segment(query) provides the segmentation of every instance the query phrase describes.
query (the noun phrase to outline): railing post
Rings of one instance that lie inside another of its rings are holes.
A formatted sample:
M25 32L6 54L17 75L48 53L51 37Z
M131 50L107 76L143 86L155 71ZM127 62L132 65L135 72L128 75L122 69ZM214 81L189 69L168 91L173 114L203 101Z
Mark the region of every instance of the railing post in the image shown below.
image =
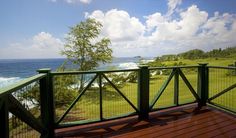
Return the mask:
M148 66L144 65L140 66L139 65L138 80L138 104L139 114L139 118L140 120L144 120L149 118L149 71Z
M236 75L236 62L235 60L234 65L235 69L234 70L234 75Z
M39 72L37 73L46 73L47 75L46 77L40 80L40 96L41 112L41 116L43 125L46 127L47 131L47 133L45 134L41 134L41 137L44 138L50 138L54 137L54 104L53 89L52 78L50 74L51 69L41 69L37 71Z
M174 78L174 103L177 107L179 104L179 68L175 68L176 72Z
M9 138L9 119L8 104L8 95L6 96L2 96L4 97L0 98L0 137L3 138Z
M102 74L100 73L98 73L99 77L99 83L98 81L99 87L99 105L100 115L100 119L101 121L104 120L103 117L103 101L102 97L103 99L102 86Z
M198 108L199 107L205 106L208 98L209 92L208 88L209 86L209 70L207 66L207 63L199 63L198 72L198 94L200 98L200 100L198 104Z

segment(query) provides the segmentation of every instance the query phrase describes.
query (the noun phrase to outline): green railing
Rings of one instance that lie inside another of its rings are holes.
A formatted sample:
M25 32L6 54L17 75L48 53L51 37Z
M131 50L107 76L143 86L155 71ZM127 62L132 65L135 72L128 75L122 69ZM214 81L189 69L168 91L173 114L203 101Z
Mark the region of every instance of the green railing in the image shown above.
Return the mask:
M158 110L193 103L198 103L199 108L208 104L232 112L236 112L236 106L234 100L236 97L236 67L223 67L207 66L207 64L199 64L199 66L160 67L150 68L147 66L141 66L137 69L102 71L89 71L81 72L77 71L65 72L50 72L50 69L43 69L38 71L40 74L20 82L14 85L0 90L0 137L8 137L14 135L21 135L17 131L27 130L22 134L21 132L22 137L54 137L54 129L115 119L132 115L138 115L140 119L148 119L149 113ZM23 127L18 127L14 118L17 118L28 126L31 128ZM25 101L30 101L37 104L35 106L25 107ZM9 115L10 111L13 115ZM40 110L40 113L35 112Z
M236 67L225 67L209 66L209 90L209 96L208 100L207 100L209 104L224 110L235 114L236 112L236 88Z
M48 91L45 91L45 88L47 88L48 80L47 74L39 74L19 82L11 86L0 89L0 137L4 138L7 137L14 137L18 136L23 137L37 137L41 136L48 137L49 131L49 127L45 120L49 119L48 118L48 114L43 114L47 112L43 104L47 100L43 95L47 94ZM31 92L42 96L38 101L32 100L33 96Z
M118 117L122 117L135 114L138 114L139 111L137 105L137 77L138 69L131 70L105 71L78 72L53 72L51 73L53 81L54 95L56 103L55 110L56 123L55 124L57 128L70 126L88 123L101 121L113 119ZM67 97L67 99L63 105L59 102L61 99L60 94L66 95L70 95L73 97ZM133 80L128 80L128 76L132 74L134 74ZM82 76L84 78L88 78L87 80L81 81ZM81 82L85 82L82 88L80 86Z
M187 104L196 102L200 103L200 98L197 93L198 88L197 84L198 80L198 68L200 68L203 66L186 66L182 67L162 67L150 68L150 70L153 74L158 73L163 75L151 75L150 80L151 83L150 88L151 86L150 95L150 103L149 110L152 111L158 110L171 107Z

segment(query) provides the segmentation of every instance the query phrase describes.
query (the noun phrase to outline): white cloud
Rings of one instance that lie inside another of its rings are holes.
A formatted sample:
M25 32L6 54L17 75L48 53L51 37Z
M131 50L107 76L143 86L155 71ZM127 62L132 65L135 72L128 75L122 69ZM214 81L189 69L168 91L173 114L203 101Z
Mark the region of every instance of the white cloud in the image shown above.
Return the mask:
M61 57L60 52L60 51L63 47L63 42L59 39L54 37L49 33L44 32L40 32L40 33L27 40L23 42L13 43L6 47L1 48L0 53L0 58L9 58L13 59L24 58L56 58Z
M168 16L172 15L175 11L178 5L180 5L182 2L182 0L168 0L168 9L167 16Z
M105 13L99 10L95 11L94 12L90 14L86 14L87 17L96 19L102 23L104 27L102 29L102 35L109 37L112 41L133 41L138 39L143 34L145 30L145 26L140 22L138 18L132 17L125 11L114 9L111 10Z
M208 13L199 9L197 5L193 5L189 7L185 10L179 8L178 5L180 5L182 1L180 0L169 0L168 4L169 8L168 12L165 15L158 12L145 16L144 15L145 23L143 23L136 17L131 16L128 12L121 10L113 9L106 12L101 11L97 10L91 13L86 13L86 18L94 18L100 21L104 26L102 30L102 36L106 36L110 38L112 42L112 47L114 52L114 56L134 56L138 55L145 56L156 56L164 54L177 53L192 49L198 48L204 50L209 50L215 48L222 48L236 45L236 40L234 37L236 34L236 14L222 13L216 12L214 16L209 17ZM180 9L176 13L178 16L171 15L177 9Z

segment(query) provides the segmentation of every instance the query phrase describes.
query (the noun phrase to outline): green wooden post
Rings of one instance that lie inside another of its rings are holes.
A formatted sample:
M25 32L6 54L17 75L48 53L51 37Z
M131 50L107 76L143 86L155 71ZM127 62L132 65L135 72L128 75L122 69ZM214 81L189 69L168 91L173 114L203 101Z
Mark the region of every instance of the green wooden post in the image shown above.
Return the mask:
M99 104L100 115L100 119L101 121L104 120L103 117L103 107L102 94L102 74L100 73L98 73L99 77L99 100L100 106Z
M2 96L4 97L0 98L0 138L9 138L9 119L8 104L8 95L6 96Z
M234 67L235 67L234 71L234 75L236 75L236 62L235 60Z
M40 73L46 73L47 75L46 77L40 80L40 96L41 112L41 116L43 125L45 126L48 132L45 134L41 134L41 137L44 138L50 138L54 137L54 104L53 89L52 78L50 74L50 69L46 69L41 69L37 71Z
M144 65L140 66L139 65L138 80L138 104L139 114L139 118L140 120L144 120L149 118L149 71L148 66Z
M179 68L175 68L175 70L177 70L174 77L174 103L177 107L179 104Z
M198 104L199 107L205 106L208 98L209 92L209 88L208 90L209 84L209 70L207 66L207 63L199 63L198 72L198 94L200 98L200 100Z

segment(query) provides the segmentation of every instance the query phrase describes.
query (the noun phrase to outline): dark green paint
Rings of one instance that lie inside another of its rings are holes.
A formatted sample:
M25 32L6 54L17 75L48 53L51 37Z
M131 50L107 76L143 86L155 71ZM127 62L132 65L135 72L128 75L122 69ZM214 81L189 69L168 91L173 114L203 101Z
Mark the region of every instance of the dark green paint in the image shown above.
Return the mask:
M177 68L176 70L178 71L175 73L174 80L174 103L177 107L179 104L179 69Z
M9 113L8 104L8 96L6 95L7 96L2 96L0 99L1 104L0 105L0 137L3 138L9 138L9 116L8 111Z
M54 104L53 87L52 78L50 74L50 69L42 69L37 72L41 74L46 74L47 76L39 81L40 85L40 98L41 114L42 122L45 127L46 127L47 133L41 133L41 137L44 138L50 138L54 137L55 134L54 129L55 116L54 109Z
M205 106L208 98L209 92L209 88L208 90L209 84L209 68L207 67L207 63L199 63L198 72L198 94L200 98L199 107L204 106Z
M140 120L144 119L148 119L149 117L149 71L148 66L142 65L144 66L139 66L139 70L140 69L138 73L138 100L139 118Z
M18 118L24 122L37 131L42 134L46 133L47 130L45 128L41 122L37 119L22 105L14 96L10 95L8 96L9 100L9 111L13 114Z

